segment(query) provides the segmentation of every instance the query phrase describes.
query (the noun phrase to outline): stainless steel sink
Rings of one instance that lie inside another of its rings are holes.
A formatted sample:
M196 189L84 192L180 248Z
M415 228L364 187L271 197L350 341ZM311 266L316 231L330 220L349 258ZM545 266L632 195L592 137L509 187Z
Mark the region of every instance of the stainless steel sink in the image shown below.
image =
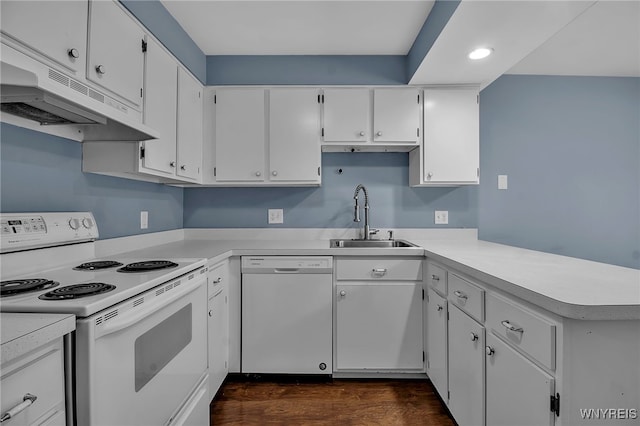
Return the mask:
M373 239L369 240L359 239L332 239L330 242L330 248L398 248L417 247L416 245L404 240L377 240Z

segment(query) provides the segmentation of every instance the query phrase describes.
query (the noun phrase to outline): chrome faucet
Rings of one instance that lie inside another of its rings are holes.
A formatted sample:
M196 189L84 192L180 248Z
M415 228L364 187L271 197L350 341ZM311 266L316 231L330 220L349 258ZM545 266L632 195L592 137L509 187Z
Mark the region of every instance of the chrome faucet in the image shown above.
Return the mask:
M366 189L363 184L359 184L356 188L354 195L355 204L354 209L354 222L360 222L360 215L359 211L358 196L361 189L364 193L365 200L364 209L365 216L364 219L364 226L363 230L362 239L369 240L371 235L377 233L379 230L370 230L369 223L369 209L368 194Z

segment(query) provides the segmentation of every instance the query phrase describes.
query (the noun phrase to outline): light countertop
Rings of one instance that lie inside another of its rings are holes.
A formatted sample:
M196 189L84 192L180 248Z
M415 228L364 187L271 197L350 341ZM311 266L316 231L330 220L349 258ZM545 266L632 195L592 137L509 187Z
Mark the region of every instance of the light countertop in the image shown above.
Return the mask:
M75 316L67 314L10 313L0 313L1 344L0 363L4 364L28 352L46 344L65 335L75 330Z
M232 256L251 255L320 255L343 256L426 256L467 275L483 284L491 286L536 305L551 312L567 318L595 320L640 320L640 270L628 268L471 239L455 240L409 240L421 248L394 248L390 249L374 248L329 248L329 240L277 240L273 239L249 240L185 239L183 240L131 252L134 256L155 257L207 257L212 264Z

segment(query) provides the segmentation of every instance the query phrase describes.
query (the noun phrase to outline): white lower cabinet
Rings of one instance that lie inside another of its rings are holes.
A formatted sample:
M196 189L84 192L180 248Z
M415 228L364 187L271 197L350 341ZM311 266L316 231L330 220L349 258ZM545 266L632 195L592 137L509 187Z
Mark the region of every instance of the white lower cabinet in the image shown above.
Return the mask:
M485 328L470 317L454 304L449 304L448 340L449 358L448 368L449 374L448 380L449 386L449 408L458 425L484 425L484 413L485 401L484 397L485 369L484 351L485 343Z
M335 345L335 372L351 371L366 372L424 372L423 326L422 311L422 261L418 259L406 259L375 257L368 258L364 257L356 259L345 258L336 260L336 308L334 341Z
M448 311L447 300L434 291L430 286L427 291L427 343L426 347L427 369L427 374L440 396L445 402L448 400L447 337L447 325Z
M229 315L227 289L227 284L229 276L229 263L226 261L210 267L208 277L208 351L209 385L208 402L213 399L227 376L229 369L228 365L229 355Z
M532 362L517 352L492 334L487 334L486 349L486 424L493 426L510 426L514 425L525 426L529 425L533 426L554 425L555 415L550 409L550 396L555 395L555 385L554 378L539 368Z

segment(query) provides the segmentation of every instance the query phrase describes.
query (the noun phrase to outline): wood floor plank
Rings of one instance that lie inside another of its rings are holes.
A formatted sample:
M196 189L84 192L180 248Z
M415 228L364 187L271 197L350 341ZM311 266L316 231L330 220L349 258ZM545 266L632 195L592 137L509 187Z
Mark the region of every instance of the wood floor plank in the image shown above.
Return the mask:
M400 425L453 426L454 422L428 380L347 380L305 381L287 380L269 378L260 380L253 380L240 377L232 377L227 380L210 406L211 425Z

